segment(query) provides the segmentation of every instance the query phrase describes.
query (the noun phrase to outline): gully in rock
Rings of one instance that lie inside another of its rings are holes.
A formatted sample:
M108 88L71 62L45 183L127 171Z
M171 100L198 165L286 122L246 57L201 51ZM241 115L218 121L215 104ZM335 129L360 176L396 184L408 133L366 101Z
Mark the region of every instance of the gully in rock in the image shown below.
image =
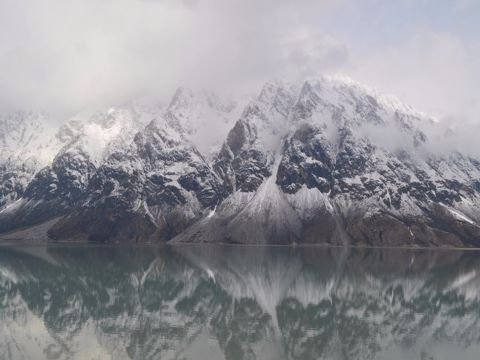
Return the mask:
M332 77L324 77L299 84L276 82L265 84L258 97L247 100L224 99L210 92L197 92L179 89L169 105L163 108L133 106L96 113L90 118L66 122L53 137L50 162L32 169L29 175L8 164L16 161L12 155L3 160L1 192L0 231L5 239L18 238L18 231L41 228L45 239L66 241L121 242L191 242L360 245L367 246L425 246L478 247L480 243L478 179L480 175L480 160L455 152L441 155L434 151L433 141L423 129L434 124L432 119L350 80ZM392 145L383 140L391 131L399 134L406 140L400 145ZM203 132L208 120L219 124L219 132L206 137ZM20 115L26 126L39 126L31 115ZM101 146L93 146L92 131L103 134Z

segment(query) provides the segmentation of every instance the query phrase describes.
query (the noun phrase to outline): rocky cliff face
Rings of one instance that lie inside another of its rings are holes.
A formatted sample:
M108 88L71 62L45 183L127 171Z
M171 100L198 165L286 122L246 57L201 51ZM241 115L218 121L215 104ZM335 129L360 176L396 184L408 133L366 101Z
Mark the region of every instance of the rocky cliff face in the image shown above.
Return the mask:
M480 161L457 152L439 154L433 151L426 127L435 126L434 120L400 103L395 98L383 96L350 80L326 77L292 85L280 82L266 84L257 97L247 102L225 100L212 93L179 89L165 110L153 112L129 110L121 116L115 110L93 118L79 129L47 167L37 173L25 188L5 202L0 214L0 230L4 231L44 221L55 216L63 215L49 231L50 238L65 240L73 238L95 241L146 241L268 243L316 243L369 245L480 246L479 210ZM33 201L45 201L51 211L37 211ZM9 189L13 186L4 180L2 186ZM30 214L26 222L22 211Z
M209 120L201 114L207 114L222 123L228 122L235 109L235 104L230 102L225 103L211 94L201 93L195 94L181 88L176 94L167 109L156 117L144 128L138 132L128 147L111 153L97 170L90 182L88 201L53 227L50 231L50 237L63 239L68 232L68 236L84 235L93 240L104 241L167 241L204 216L224 199L227 194L226 186L220 177L212 168L208 160L208 153L217 140L213 137L202 139L198 134L205 129L198 130L192 126ZM204 148L207 154L200 153L198 147Z
M150 119L151 111L140 110L133 104L120 109L111 109L107 111L80 115L68 121L57 129L45 129L48 122L44 116L32 119L32 115L16 118L21 126L21 137L5 131L5 142L13 149L7 159L11 170L3 176L10 177L1 184L6 195L2 211L2 221L0 221L0 233L37 224L68 213L87 200L87 189L97 168L109 154L128 145L145 122L145 118ZM21 175L25 180L24 186L17 185L17 190L13 186L12 176L17 180ZM15 171L19 168L29 170L24 172ZM31 164L28 168L26 164Z
M54 138L55 129L49 125L48 116L42 112L23 112L19 111L4 116L0 116L0 207L7 205L22 197L25 190L35 174L39 170L50 163L55 155L67 139Z

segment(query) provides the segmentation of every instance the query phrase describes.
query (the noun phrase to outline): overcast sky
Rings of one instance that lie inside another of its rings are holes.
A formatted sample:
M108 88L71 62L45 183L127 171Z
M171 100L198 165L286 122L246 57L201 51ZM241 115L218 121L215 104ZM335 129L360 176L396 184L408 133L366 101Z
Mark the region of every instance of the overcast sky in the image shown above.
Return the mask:
M47 110L75 112L86 108L109 106L132 98L149 96L167 99L178 85L226 88L233 91L250 89L254 91L265 81L273 78L292 80L319 74L344 74L388 94L393 94L420 110L443 119L460 119L471 122L480 119L480 1L466 0L226 0L0 0L0 110L41 107Z

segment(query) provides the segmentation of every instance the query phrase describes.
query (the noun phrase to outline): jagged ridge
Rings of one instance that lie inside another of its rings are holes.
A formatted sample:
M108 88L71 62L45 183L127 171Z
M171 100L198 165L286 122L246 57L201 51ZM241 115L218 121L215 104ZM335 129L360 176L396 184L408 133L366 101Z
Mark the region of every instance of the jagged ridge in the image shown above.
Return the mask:
M24 191L10 197L10 201L21 198L0 210L0 231L10 231L23 226L28 226L62 215L48 233L51 238L60 240L121 241L223 242L244 243L313 243L375 245L478 246L480 240L479 219L480 161L456 152L441 156L431 150L428 134L421 129L435 121L398 102L350 80L326 77L292 85L280 82L267 83L257 97L245 105L243 101L225 100L210 92L195 92L180 88L165 110L149 114L150 120L129 125L128 137L111 136L95 151L91 151L92 135L81 126L82 131L60 151L49 166L36 174ZM119 127L121 122L108 112L106 117L89 123L100 124L99 129ZM210 129L220 129L207 138Z

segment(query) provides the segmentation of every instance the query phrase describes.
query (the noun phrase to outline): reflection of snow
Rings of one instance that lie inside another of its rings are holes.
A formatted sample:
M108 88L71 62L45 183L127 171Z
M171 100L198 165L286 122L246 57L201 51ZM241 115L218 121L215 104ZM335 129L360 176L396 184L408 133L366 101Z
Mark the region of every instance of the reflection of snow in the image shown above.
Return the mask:
M16 274L8 269L2 266L0 266L0 278L4 278L1 280L10 282L14 284L18 282L19 280Z
M477 278L477 272L475 271L473 271L466 274L463 274L457 277L451 286L451 289L455 289L463 286L471 281L476 278Z
M412 252L399 258L392 268L388 257L373 257L325 252L313 248L207 247L180 246L169 250L169 257L151 257L151 248L136 251L135 257L125 258L126 249L121 247L122 256L107 264L102 257L71 257L71 253L62 261L62 249L55 249L54 258L61 264L61 268L48 261L48 257L34 255L36 248L20 253L15 250L0 258L0 295L7 294L0 303L0 348L16 345L13 358L31 358L47 349L63 358L158 358L167 359L200 357L204 353L224 359L230 339L235 346L248 348L257 358L274 359L305 354L304 358L334 358L338 354L346 354L355 359L376 359L408 342L412 356L406 356L405 349L398 352L406 358L418 358L418 352L437 340L443 344L478 346L478 274L475 257L438 264L420 252L415 253L415 262L411 266ZM259 330L255 339L242 335L246 332ZM86 248L77 250L86 254L97 249ZM24 298L40 290L38 298ZM96 268L109 270L101 274L92 270ZM458 350L453 354L463 359L462 352ZM321 343L321 348L308 346Z
M214 281L215 283L215 276L212 270L208 268L206 270L208 277Z

